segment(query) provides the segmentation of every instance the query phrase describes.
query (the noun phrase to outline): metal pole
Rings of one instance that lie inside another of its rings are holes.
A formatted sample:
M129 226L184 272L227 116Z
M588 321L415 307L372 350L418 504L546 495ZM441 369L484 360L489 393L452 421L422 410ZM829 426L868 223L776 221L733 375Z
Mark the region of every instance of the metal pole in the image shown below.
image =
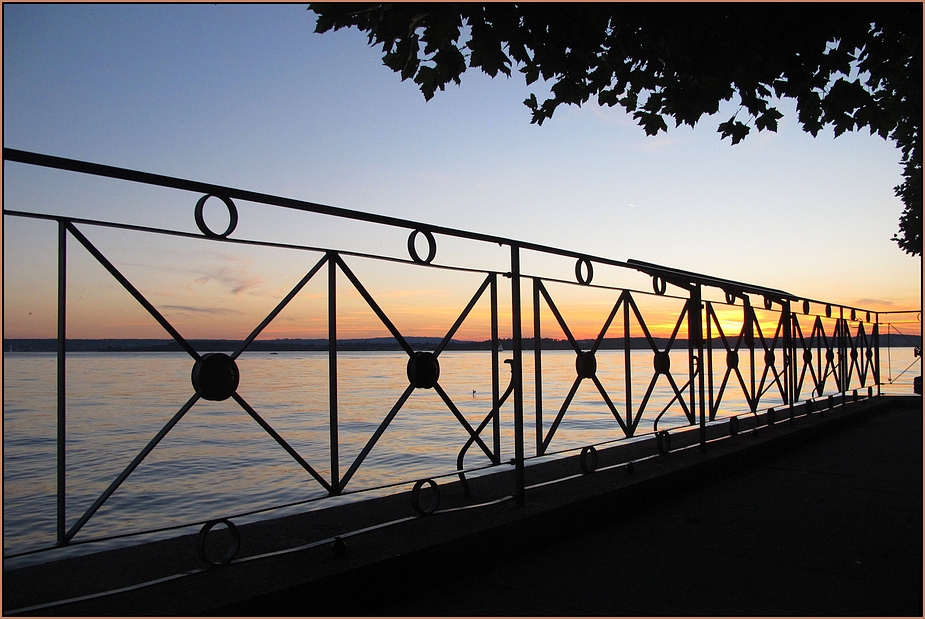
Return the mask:
M523 416L523 396L522 351L520 263L519 247L511 244L512 309L512 336L513 358L514 410L515 472L515 499L518 506L525 506L524 447Z
M632 382L631 336L630 325L630 320L629 293L624 291L623 296L624 309L623 316L624 338L623 344L624 350L624 373L625 395L625 405L626 427L633 429Z
M880 348L879 325L879 312L875 316L875 322L873 326L873 337L875 356L875 381L877 388L877 395L881 396Z
M844 307L839 309L839 317L837 325L838 341L838 365L839 369L838 384L839 392L844 393L847 389L847 374L846 370L847 352L847 345L845 340L846 322L844 318Z
M66 356L66 248L67 233L65 223L59 220L58 233L58 312L57 335L57 535L58 545L67 544L65 527L66 519Z
M338 424L337 395L338 391L337 380L337 338L336 285L337 267L333 254L328 253L328 279L329 367L330 447L331 459L331 484L334 494L340 495L341 487L339 473Z
M536 454L541 456L544 452L542 409L542 368L541 335L540 302L539 279L534 277L533 282L534 339L535 409L536 439Z
M796 355L792 334L793 318L791 311L791 304L790 300L785 300L783 306L782 315L781 319L784 327L783 338L785 373L785 391L789 407L789 420L790 424L795 424L794 413L794 408L796 377L796 365L795 361Z
M491 316L492 366L492 408L495 412L492 422L493 434L493 446L496 462L500 462L501 454L500 419L500 383L499 350L498 299L498 291L497 274L491 273L490 296Z
M688 304L689 344L689 356L690 360L689 367L691 395L691 411L696 414L697 397L694 382L694 372L698 374L698 386L700 393L700 422L699 435L701 451L706 451L706 413L704 404L705 389L703 371L703 347L702 318L701 314L702 302L701 288L698 283L691 288ZM696 354L697 366L695 371L694 364L695 350Z

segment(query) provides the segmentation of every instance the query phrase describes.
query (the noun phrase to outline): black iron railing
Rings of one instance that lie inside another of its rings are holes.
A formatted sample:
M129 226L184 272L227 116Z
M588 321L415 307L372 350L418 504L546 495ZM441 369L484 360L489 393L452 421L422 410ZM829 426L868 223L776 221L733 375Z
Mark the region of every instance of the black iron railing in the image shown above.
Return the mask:
M198 232L4 207L4 216L58 222L57 389L57 546L71 545L83 527L161 441L200 400L235 401L329 497L342 494L415 390L432 390L466 433L453 474L465 481L467 455L481 452L488 467L514 464L513 495L519 505L525 502L524 466L530 458L552 455L558 430L576 408L575 395L586 384L609 412L623 437L635 437L643 430L658 434L660 450L667 451L665 412L672 411L689 426L699 426L699 447L707 449L707 424L775 406L793 419L795 404L860 389L880 394L880 315L875 311L798 296L786 292L634 260L620 261L568 250L210 184L4 148L3 160L193 193L192 215ZM71 526L67 524L66 390L67 247L73 239L114 277L190 357L192 394ZM316 262L231 354L199 351L82 231L100 227L250 246L291 249L319 254ZM330 461L327 477L305 458L238 391L240 372L237 360L310 281L327 278L328 397ZM338 401L351 386L338 381L338 278L349 283L405 353L408 383L344 472L340 469ZM476 274L483 277L455 321L433 350L415 350L349 263L358 258ZM407 256L236 237L239 206L244 202L407 230ZM489 306L491 406L472 423L442 385L441 356L478 303L485 298ZM588 341L575 336L555 294L564 287L592 289L611 296L598 336ZM561 403L548 411L549 391L544 372L543 334L550 330L549 313L553 318L552 329L574 354L574 375ZM462 239L479 247L505 248L506 261L495 269L437 261L438 238ZM669 334L654 332L644 306L651 299L671 299L675 307ZM574 278L523 269L526 254L574 262ZM651 278L651 292L613 284L595 277L603 270ZM221 232L210 229L203 212L209 199L218 199L227 211L229 224ZM602 348L622 349L621 368L602 368ZM533 349L532 394L525 393L525 342ZM632 352L642 350L651 355L651 369L643 373L633 366ZM513 424L512 445L502 445L502 422ZM654 406L653 394L661 388L668 394L667 404ZM501 318L510 313L509 338L501 338ZM524 285L532 296L532 315L524 309ZM509 303L503 307L498 295L503 285L509 287ZM510 345L509 359L501 359L502 340ZM522 326L532 318L532 337L525 337ZM732 400L746 403L737 409L726 404ZM532 438L528 438L528 416L532 416ZM432 478L415 484L416 494ZM423 513L435 509L433 505L417 506ZM501 452L513 448L513 457Z

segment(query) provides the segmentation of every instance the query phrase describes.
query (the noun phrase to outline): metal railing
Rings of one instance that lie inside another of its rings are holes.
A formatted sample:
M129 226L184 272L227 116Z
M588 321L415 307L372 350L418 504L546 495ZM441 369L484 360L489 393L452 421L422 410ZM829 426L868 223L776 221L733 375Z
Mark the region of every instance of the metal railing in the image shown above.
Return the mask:
M488 467L514 465L513 496L520 506L525 500L524 466L529 459L550 455L559 429L576 406L574 397L582 384L589 385L610 412L623 437L636 437L649 419L662 445L665 412L674 411L688 426L699 426L700 449L707 449L707 425L734 413L756 413L763 408L786 407L792 420L795 403L858 389L880 390L880 315L876 312L635 260L620 261L573 251L205 183L4 148L4 161L189 192L197 232L99 219L4 208L4 216L54 221L58 228L57 385L57 546L66 546L171 430L200 400L233 401L281 447L329 497L342 494L411 395L418 390L433 390L467 435L458 453L456 474L466 484L464 461L471 448L485 457ZM151 315L191 359L192 394L71 526L67 526L66 476L67 248L75 240ZM196 348L85 234L88 228L104 228L259 247L280 248L318 253L319 259L231 353L204 353ZM241 373L236 361L309 282L327 277L327 335L330 462L327 477L305 458L237 391ZM407 385L343 473L340 467L338 401L349 386L338 381L338 277L346 279L406 355ZM481 281L451 327L432 350L415 350L349 263L358 258L479 275ZM408 231L406 257L235 236L239 205L246 202ZM492 405L477 422L471 422L442 385L441 356L478 303L485 298L489 306ZM598 335L589 341L577 338L561 310L555 292L566 287L599 291L613 299ZM565 336L559 343L575 354L573 380L550 422L547 415L543 347L551 313L553 330ZM507 261L496 269L436 261L438 238L459 239L482 247L503 248ZM653 332L644 305L651 299L672 300L676 307L669 337ZM574 278L527 270L521 265L526 254L574 261ZM651 277L651 292L595 280L595 270ZM208 226L203 210L210 199L218 199L227 211L229 224L219 233ZM502 409L512 411L513 459L505 462L502 451ZM599 352L604 348L622 349L622 373L611 367L605 378ZM640 377L630 353L641 350L651 354L651 372ZM533 347L533 395L525 393L525 351ZM671 398L659 411L652 398L660 383ZM501 317L510 313L510 338L501 338ZM724 405L733 398L746 401L745 411L732 411ZM498 297L503 284L509 287L509 306L502 307ZM532 313L524 308L525 285L532 296ZM502 340L510 344L510 359L501 360ZM532 318L532 338L525 337L522 324ZM510 365L510 381L503 385L502 368ZM642 378L642 395L633 385ZM533 438L528 438L531 415Z

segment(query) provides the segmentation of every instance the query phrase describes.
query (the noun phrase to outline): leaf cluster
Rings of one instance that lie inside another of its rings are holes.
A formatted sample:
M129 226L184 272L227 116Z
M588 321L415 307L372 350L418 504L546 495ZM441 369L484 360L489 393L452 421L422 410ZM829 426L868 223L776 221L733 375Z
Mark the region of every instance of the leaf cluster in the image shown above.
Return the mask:
M552 117L559 104L582 105L593 98L601 105L624 107L649 136L668 130L668 122L693 126L705 115L717 113L722 102L738 99L738 112L717 126L719 134L736 145L754 129L775 131L782 114L772 104L778 98L795 98L798 121L812 135L831 125L836 135L864 128L894 142L901 148L905 182L894 190L906 205L895 240L904 251L921 256L921 227L922 5L918 3L889 4L873 3L716 3L584 3L578 4L528 3L312 4L318 34L351 26L367 33L370 46L382 46L384 63L404 79L414 80L427 100L451 82L458 84L467 68L478 68L493 77L519 70L528 85L542 79L550 85L550 96L541 102L534 93L524 101L537 125Z

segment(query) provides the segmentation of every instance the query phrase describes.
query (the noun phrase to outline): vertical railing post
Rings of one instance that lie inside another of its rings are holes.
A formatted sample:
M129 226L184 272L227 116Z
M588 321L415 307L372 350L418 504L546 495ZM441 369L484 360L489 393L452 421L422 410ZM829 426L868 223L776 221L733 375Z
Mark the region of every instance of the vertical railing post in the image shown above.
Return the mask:
M872 335L874 348L875 382L877 389L877 395L881 396L881 384L880 361L879 313L875 313L875 322L873 326L873 333Z
M699 438L701 451L706 451L706 415L704 398L705 393L703 366L702 296L700 284L694 284L691 288L688 303L688 316L689 368L690 402L692 412L696 414L697 396L696 392L699 388L700 419ZM695 373L697 378L697 386L695 389ZM696 369L694 362L696 357Z
M707 358L706 373L707 371L707 387L709 395L709 400L710 420L714 421L717 410L714 400L715 395L714 391L713 376L713 352L711 319L710 316L712 312L712 303L708 300L705 304L706 324L706 331L705 354Z
M749 395L751 411L756 413L760 397L756 390L755 354L754 323L756 316L748 298L746 296L743 306L745 343L749 351L750 369Z
M341 490L339 473L338 422L337 396L338 392L337 375L337 321L336 298L336 287L337 267L335 258L333 253L328 253L328 314L329 340L328 345L329 351L329 385L330 435L331 473L331 485L333 494L339 495Z
M523 416L524 411L522 362L523 358L522 343L521 314L520 247L511 244L512 312L513 382L514 408L515 488L515 499L518 506L525 506L524 447Z
M542 456L544 452L543 439L542 396L542 367L540 301L540 282L539 278L533 278L533 287L534 341L534 372L535 400L536 454Z
M66 269L67 233L64 220L59 220L58 225L58 298L57 343L57 525L57 545L66 545L66 388Z
M497 273L492 273L490 277L491 332L492 350L492 409L495 415L492 421L493 433L493 446L496 462L500 463L501 453L500 420L500 395L499 338L498 311L498 290Z
M836 328L838 345L838 365L839 369L838 384L839 392L844 393L847 389L847 345L845 337L847 329L847 323L844 317L844 307L839 308L839 317Z
M787 298L783 304L781 320L783 325L783 341L785 372L784 371L785 388L785 392L789 409L789 420L790 424L795 424L794 411L795 390L796 380L795 364L796 353L792 336L793 318L791 310L791 301Z
M623 296L623 326L624 336L623 340L624 356L624 372L626 425L629 429L633 427L632 384L631 332L630 329L630 297L628 292L624 291Z

